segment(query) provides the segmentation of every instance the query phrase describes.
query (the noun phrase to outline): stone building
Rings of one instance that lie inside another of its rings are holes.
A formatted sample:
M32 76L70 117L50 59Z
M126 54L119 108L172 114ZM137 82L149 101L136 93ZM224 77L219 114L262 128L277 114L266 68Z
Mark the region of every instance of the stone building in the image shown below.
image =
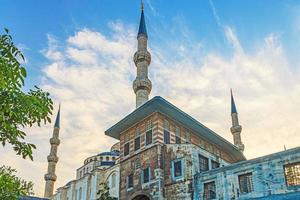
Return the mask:
M109 193L111 197L118 199L119 195L119 147L118 143L113 146L109 152L103 152L85 159L83 166L77 169L76 174L76 179L69 182L64 186L58 188L56 192L51 199L56 200L97 200L97 192L99 191L101 183L106 183L109 187Z
M60 188L54 199L85 200L94 199L96 190L91 188L97 187L99 180L110 181L109 174L114 170L117 176L116 189L110 193L121 200L174 200L197 199L220 199L224 200L235 199L300 199L300 147L250 160L246 160L243 154L245 147L241 138L242 127L239 123L237 110L234 98L231 91L231 114L232 126L230 130L233 136L233 144L205 126L160 96L155 97L149 100L152 84L148 77L148 71L151 61L151 55L147 49L148 38L143 7L142 8L140 22L137 38L137 50L133 59L137 69L137 76L133 83L133 89L136 96L136 109L107 130L105 134L119 141L118 146L119 156L113 166L108 167L97 164L106 162L97 157L101 156L113 162L110 153L103 153L86 159L83 166L77 170L77 179ZM59 194L65 196L63 199Z

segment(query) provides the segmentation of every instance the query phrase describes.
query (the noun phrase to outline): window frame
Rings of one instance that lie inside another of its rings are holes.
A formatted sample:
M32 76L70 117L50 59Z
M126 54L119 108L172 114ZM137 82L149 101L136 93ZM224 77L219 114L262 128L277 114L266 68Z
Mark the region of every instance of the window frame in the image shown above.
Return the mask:
M129 155L130 153L130 142L129 141L125 143L123 149L123 156L125 157ZM126 150L125 152L126 148L125 150L126 146L127 144L128 146L128 152L125 156Z
M199 163L199 168L200 174L202 172L209 171L209 158L206 157L200 154L198 155ZM207 164L207 169L206 170L202 170L201 166L204 166L202 164L204 163L200 162L201 160L202 159L208 161L206 162Z
M164 130L164 144L170 144L171 143L170 139L171 141L170 135L170 131L169 131L165 129Z
M152 128L147 130L146 129L145 136L145 146L151 145L153 142L153 132ZM147 135L151 130L151 140L149 143L147 140Z
M253 173L251 172L246 172L248 173L239 174L238 177L238 182L240 194L243 195L251 193L254 191L253 178ZM245 191L245 187L244 189L241 183L241 178L243 177L247 177L246 180L247 178L246 182L247 180L247 191ZM249 179L250 181L250 185L248 185L249 183ZM250 176L250 180L249 178Z
M150 167L146 167L148 168L143 168L142 171L141 176L141 180L142 184L146 184L150 183L151 177L151 171ZM144 177L145 175L145 170L148 170L148 180L146 183L144 178L146 177Z
M141 139L140 135L136 137L135 136L134 143L134 151L137 151L141 149ZM136 143L137 139L139 140L138 144L139 144L137 149L136 147L137 141Z
M181 144L180 129L177 125L175 128L175 143L177 144Z
M203 199L208 200L216 199L216 185L215 181L211 181L203 183ZM214 192L214 196L211 197L210 195L211 195L210 191L213 191ZM208 187L212 185L214 189L215 190L209 190L210 188ZM206 187L207 185L207 189L206 191ZM209 196L206 196L207 195Z
M114 189L116 186L116 173L113 173L111 176L111 189Z
M296 177L296 179L299 179L299 180L296 180L296 184L295 185L293 184L289 184L288 176L286 168L287 169L289 167L298 166L298 164L300 168L300 162L292 162L294 163L290 163L283 165L284 174L285 178L285 183L287 187L300 187L300 178ZM296 170L293 170L293 174L294 172Z
M184 160L183 158L179 158L179 159L172 160L172 169L171 167L172 173L171 171L172 176L172 180L174 181L183 180L184 176ZM175 176L175 164L176 162L180 162L181 166L181 175L179 176Z
M220 168L220 163L216 161L212 160L211 161L211 169L215 169ZM216 166L218 167L213 167Z
M134 185L134 181L133 174L129 174L126 179L126 184L127 182L126 186L127 190L129 190L133 189ZM129 186L130 176L132 179L132 186L131 187Z

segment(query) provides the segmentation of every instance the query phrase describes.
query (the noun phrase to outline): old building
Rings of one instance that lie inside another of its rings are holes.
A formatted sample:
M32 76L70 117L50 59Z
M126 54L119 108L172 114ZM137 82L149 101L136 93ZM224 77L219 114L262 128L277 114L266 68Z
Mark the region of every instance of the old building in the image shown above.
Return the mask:
M97 185L102 181L108 181L111 191L111 195L122 200L154 200L219 199L227 200L232 199L300 199L300 147L250 160L246 160L243 154L245 147L241 138L242 127L239 123L237 108L231 91L231 114L232 126L230 130L233 136L233 144L222 137L158 95L149 100L152 84L148 77L148 71L151 61L151 55L147 49L148 37L143 8L142 6L139 28L137 38L137 50L133 59L137 69L137 76L133 83L133 89L136 96L136 109L107 130L105 134L118 140L119 157L115 156L114 151L99 154L86 159L83 166L78 169L76 179L59 189L53 199L86 200L95 199ZM115 183L111 175L113 171L116 175Z
M119 195L119 145L118 143L112 146L111 151L107 152L102 152L98 154L85 159L83 166L77 169L76 174L76 179L69 182L64 186L58 188L56 193L52 197L51 199L56 200L95 200L97 197L97 193L101 187L100 183L106 183L109 187L109 193L111 197L118 199Z

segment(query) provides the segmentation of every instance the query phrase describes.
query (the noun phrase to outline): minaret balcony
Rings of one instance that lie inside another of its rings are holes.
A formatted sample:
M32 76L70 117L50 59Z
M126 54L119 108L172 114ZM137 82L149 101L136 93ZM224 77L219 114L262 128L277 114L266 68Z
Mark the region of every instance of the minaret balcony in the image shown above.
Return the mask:
M141 62L146 61L149 66L151 62L151 54L146 50L141 50L137 51L134 55L134 60L136 67L138 63Z
M48 162L53 162L57 163L58 161L58 157L55 155L51 155L47 156L47 158Z
M151 88L152 90L152 85L151 81L147 78L145 78L141 79L137 77L134 81L133 84L133 88L135 93L139 90L143 89L148 91L150 94Z
M53 145L59 145L60 144L60 140L57 138L51 138L50 140L50 144Z
M53 173L50 172L50 173L45 174L44 179L47 181L56 181L57 180L57 176Z
M236 133L240 133L242 130L242 126L238 125L236 126L234 126L230 128L232 134Z

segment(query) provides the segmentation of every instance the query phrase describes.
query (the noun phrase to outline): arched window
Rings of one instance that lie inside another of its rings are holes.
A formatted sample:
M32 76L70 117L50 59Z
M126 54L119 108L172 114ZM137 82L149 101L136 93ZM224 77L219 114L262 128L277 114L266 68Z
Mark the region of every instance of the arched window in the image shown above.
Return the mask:
M111 179L111 188L115 188L116 184L116 175L117 174L113 173Z
M82 188L80 186L79 191L79 196L78 200L81 200L82 198Z

